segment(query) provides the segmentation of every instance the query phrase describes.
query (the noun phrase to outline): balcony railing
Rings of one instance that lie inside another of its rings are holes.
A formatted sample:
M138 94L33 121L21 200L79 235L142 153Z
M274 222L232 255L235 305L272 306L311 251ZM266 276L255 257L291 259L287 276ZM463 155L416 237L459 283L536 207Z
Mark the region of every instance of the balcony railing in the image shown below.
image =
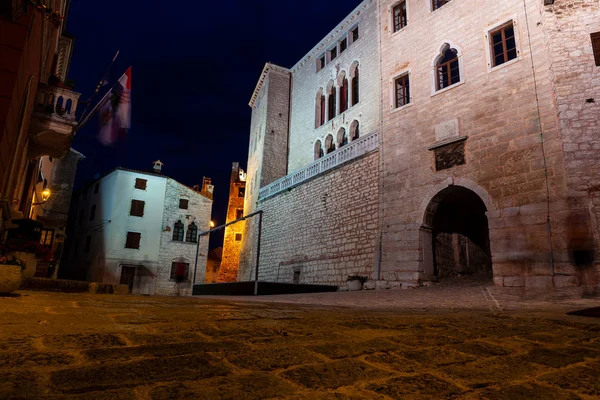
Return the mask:
M72 121L75 119L75 112L77 108L80 93L74 92L66 88L49 85L40 84L38 88L36 107L36 111L40 113L45 114L49 117L51 116L60 117Z
M260 189L259 196L259 200L263 200L302 183L316 176L377 149L379 144L378 132L374 132L353 141L339 149L313 162L305 167L275 181Z

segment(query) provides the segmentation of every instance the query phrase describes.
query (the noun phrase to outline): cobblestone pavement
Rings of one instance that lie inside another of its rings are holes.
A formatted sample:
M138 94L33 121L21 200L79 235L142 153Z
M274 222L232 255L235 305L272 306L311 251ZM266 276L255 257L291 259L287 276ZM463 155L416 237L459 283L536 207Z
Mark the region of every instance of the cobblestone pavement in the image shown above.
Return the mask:
M390 399L600 399L600 319L566 316L564 312L598 305L598 300L580 300L555 294L543 299L539 294L518 302L523 293L500 291L476 285L457 287L442 287L379 292L335 293L258 298L251 302L241 298L216 299L19 292L19 296L0 298L0 399Z

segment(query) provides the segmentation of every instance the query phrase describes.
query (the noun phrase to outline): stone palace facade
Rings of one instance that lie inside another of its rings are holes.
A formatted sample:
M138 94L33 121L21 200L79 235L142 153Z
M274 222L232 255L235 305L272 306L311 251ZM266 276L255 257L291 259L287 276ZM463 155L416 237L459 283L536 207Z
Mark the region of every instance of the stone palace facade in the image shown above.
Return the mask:
M599 242L600 186L600 3L596 0L504 0L501 7L496 0L365 0L296 64L289 69L267 63L250 101L252 116L244 215L263 209L259 280L344 285L349 274L369 276L368 288L409 287L459 274L487 273L500 286L554 287L579 284L568 259L565 220L573 208L585 212L596 246ZM246 221L238 280L252 280L256 257L257 220Z

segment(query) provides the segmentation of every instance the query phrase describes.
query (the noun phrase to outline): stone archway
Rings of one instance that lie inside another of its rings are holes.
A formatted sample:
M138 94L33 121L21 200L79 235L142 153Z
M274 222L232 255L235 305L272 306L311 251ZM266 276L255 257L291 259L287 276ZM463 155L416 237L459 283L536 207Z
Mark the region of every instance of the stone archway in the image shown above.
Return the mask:
M424 210L420 237L422 253L422 269L425 279L437 280L459 276L471 276L488 277L492 280L492 261L490 245L488 221L486 213L490 210L489 196L481 196L476 192L483 192L478 186L476 191L461 185L446 184L430 197Z

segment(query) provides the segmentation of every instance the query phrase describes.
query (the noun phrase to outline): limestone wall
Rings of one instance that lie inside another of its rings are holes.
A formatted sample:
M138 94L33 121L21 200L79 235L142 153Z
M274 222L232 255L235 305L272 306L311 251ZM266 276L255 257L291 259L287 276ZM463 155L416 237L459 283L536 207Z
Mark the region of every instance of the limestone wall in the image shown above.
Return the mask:
M329 284L345 286L347 276L357 274L370 276L373 271L373 257L375 250L375 237L377 230L377 204L378 194L377 179L371 179L377 176L379 156L375 152L322 175L307 183L259 203L258 208L264 211L261 247L259 279L264 281L293 282L294 271L300 271L300 283ZM254 280L257 219L255 218L246 223L246 238L240 264L239 280Z

